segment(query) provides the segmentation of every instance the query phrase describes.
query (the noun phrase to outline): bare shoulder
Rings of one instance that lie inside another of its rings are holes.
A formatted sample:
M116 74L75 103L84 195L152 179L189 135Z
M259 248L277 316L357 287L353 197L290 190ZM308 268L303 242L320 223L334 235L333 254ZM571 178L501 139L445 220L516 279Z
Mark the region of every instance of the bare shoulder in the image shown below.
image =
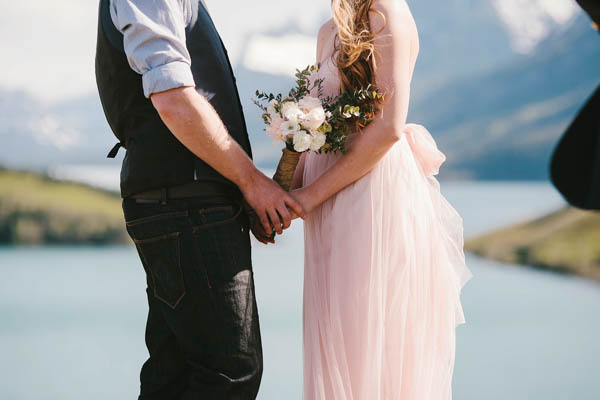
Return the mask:
M335 25L333 19L329 19L319 28L318 35L318 40L320 41L325 40L331 35L335 28Z
M317 63L320 63L323 57L323 50L325 45L330 38L333 33L335 29L335 24L333 20L334 19L330 19L324 23L320 28L318 32L317 41Z
M407 39L414 39L418 36L415 22L411 12L408 6L404 0L376 0L373 5L375 12L371 14L371 27L373 32L377 33L399 35Z

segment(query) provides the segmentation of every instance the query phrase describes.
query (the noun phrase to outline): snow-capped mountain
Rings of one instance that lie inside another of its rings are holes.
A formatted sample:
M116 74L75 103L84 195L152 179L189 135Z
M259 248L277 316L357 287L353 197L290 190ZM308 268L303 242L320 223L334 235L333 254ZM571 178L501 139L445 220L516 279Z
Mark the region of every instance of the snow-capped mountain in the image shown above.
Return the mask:
M590 30L587 22L576 9L572 0L447 0L409 0L421 36L421 52L413 83L410 121L428 125L450 158L445 174L485 179L545 178L545 161L553 143L600 76L599 68L600 38ZM105 121L96 92L67 102L46 104L25 93L0 89L0 164L22 168L45 168L66 164L94 164L118 167L122 154L115 160L106 160L105 155L116 141ZM314 35L325 16L313 25L290 23L276 30L266 31L258 29L254 34L244 36L236 46L244 51L237 58L236 75L247 118L256 161L263 167L273 167L279 154L265 135L259 113L251 101L255 89L278 92L289 88L292 83L291 75L283 75L297 63L311 62ZM287 63L276 61L290 55L280 49L294 49L292 62ZM261 63L270 54L270 63ZM509 163L513 168L509 171L505 168Z
M452 174L477 179L546 179L548 175L548 164L553 148L583 103L592 93L600 83L600 38L597 33L591 30L587 18L580 14L567 29L556 31L538 45L535 52L518 57L509 64L489 71L479 76L474 76L447 83L436 91L413 103L411 118L425 123L437 137L439 145L448 155L448 162L444 171L446 175Z
M574 0L557 1L558 0L494 0L493 4L501 20L506 26L511 36L515 50L522 53L529 53L556 28L568 26L573 20L579 10L578 6Z
M41 169L55 165L69 163L102 163L105 155L116 140L112 135L104 118L98 97L95 93L77 100L51 105L42 102L23 92L0 90L0 164L12 167Z

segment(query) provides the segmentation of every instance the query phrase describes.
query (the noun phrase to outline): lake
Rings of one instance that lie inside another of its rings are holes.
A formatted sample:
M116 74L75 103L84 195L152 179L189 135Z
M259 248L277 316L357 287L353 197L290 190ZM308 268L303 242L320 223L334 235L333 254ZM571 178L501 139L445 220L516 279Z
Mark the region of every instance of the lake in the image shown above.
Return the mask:
M138 392L138 371L147 355L143 340L146 308L143 270L132 247L103 247L0 248L0 398L6 400L77 400L136 399ZM465 289L462 299L468 324L458 327L454 395L456 400L596 400L600 398L600 382L597 369L600 358L600 285L586 280L491 262L469 255L468 262L475 276ZM268 248L255 244L253 256L264 347L265 369L259 400L301 399L302 368L301 363L302 225L296 223L277 245ZM467 236L542 214L565 204L547 183L501 183L443 183L444 193L464 217Z

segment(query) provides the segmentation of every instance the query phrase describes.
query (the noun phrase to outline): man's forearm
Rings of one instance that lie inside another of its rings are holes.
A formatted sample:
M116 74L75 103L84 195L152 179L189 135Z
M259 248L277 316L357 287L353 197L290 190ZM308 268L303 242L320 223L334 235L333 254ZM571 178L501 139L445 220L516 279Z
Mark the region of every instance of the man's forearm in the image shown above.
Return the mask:
M292 216L288 207L298 216L304 218L304 209L297 201L284 191L272 180L268 178L255 167L246 153L229 134L219 116L207 100L196 92L194 87L183 87L151 95L152 103L171 132L183 145L225 177L237 185L251 208L256 212L267 238L271 235L272 229L280 234L291 225Z
M217 113L207 100L192 87L184 87L153 94L150 99L166 125L173 134L183 145L225 177L240 187L251 185L253 178L258 171L246 153L230 135Z

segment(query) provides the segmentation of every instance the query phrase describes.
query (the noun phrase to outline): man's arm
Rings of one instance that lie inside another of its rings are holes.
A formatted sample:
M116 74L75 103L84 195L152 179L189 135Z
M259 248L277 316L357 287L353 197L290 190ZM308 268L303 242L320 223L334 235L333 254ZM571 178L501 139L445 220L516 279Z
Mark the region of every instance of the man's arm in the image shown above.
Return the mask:
M285 229L290 226L291 217L288 206L298 215L303 216L304 212L298 203L272 180L268 178L257 169L242 148L228 133L223 123L216 112L207 100L189 86L152 94L151 101L169 129L182 144L216 170L237 185L250 205L256 212L267 233L271 233L269 218L278 233L282 233L281 225Z
M166 125L178 140L191 151L239 187L249 204L256 212L265 230L271 234L271 223L279 234L291 224L290 207L299 217L304 215L302 208L293 198L258 170L243 150L229 134L217 113L206 99L196 91L190 67L191 61L185 42L185 29L190 11L185 8L185 3L178 0L162 0L154 3L144 0L111 0L111 14L114 25L124 34L124 47L131 68L142 75L144 94L149 97Z

